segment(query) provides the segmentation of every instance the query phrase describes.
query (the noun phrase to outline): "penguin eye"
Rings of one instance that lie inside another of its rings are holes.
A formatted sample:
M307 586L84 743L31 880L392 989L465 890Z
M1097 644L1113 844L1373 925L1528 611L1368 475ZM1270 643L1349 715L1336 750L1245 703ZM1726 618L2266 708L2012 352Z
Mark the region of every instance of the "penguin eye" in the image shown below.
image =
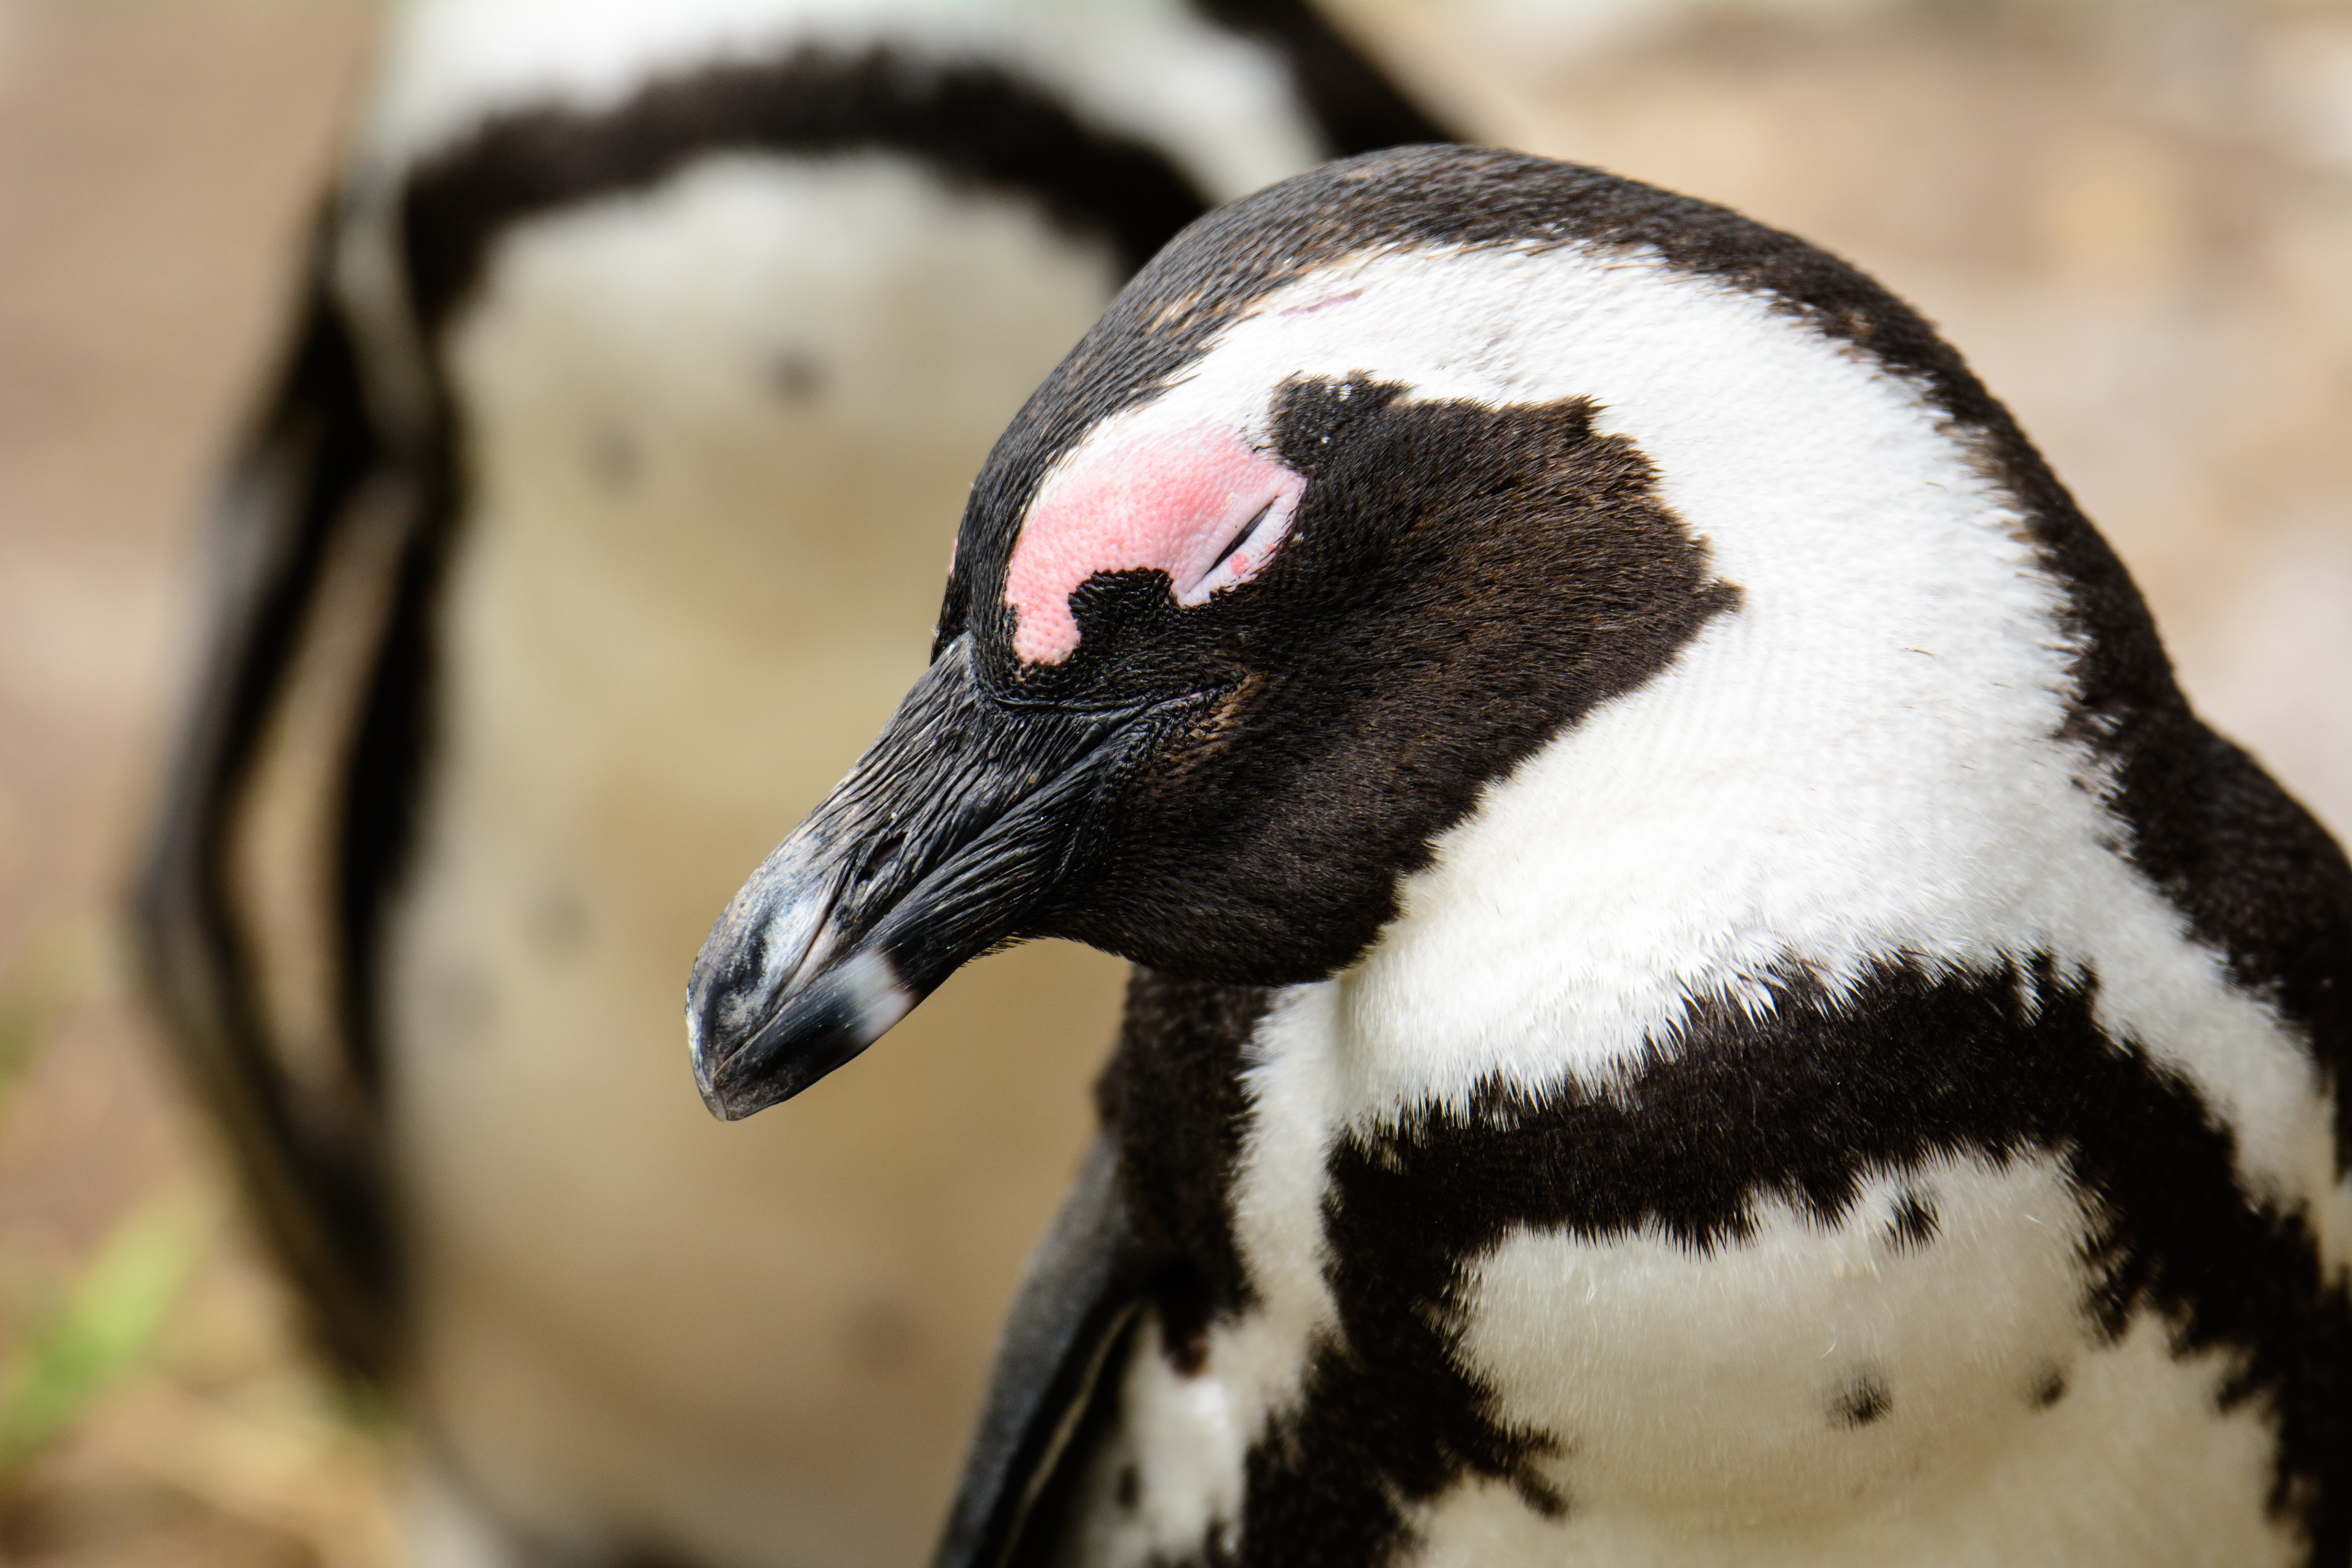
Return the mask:
M1189 605L1203 603L1220 590L1249 581L1273 554L1287 532L1296 493L1280 493L1267 498L1243 526L1223 547L1205 572L1195 582L1177 593L1178 602Z

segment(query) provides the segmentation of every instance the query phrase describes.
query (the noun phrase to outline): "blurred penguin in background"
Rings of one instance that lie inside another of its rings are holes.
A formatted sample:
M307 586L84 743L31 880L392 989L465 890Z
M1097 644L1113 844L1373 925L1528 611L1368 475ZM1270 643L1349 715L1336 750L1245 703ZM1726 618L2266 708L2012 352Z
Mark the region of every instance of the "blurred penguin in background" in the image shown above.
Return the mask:
M925 1014L909 1072L847 1080L755 1131L709 1123L678 1049L678 981L715 906L769 846L778 811L815 803L913 679L969 479L1021 400L1159 246L1203 209L1327 157L1443 134L1304 4L831 5L774 0L425 0L396 14L372 102L319 230L291 353L225 489L213 549L215 628L142 890L142 930L158 1000L322 1347L341 1370L384 1391L422 1434L412 1548L434 1563L858 1565L914 1560L942 1511L999 1309L1081 1138L1079 1080L1108 1025L1110 976L1067 953L1023 955ZM1066 1129L1034 1080L1068 1076Z

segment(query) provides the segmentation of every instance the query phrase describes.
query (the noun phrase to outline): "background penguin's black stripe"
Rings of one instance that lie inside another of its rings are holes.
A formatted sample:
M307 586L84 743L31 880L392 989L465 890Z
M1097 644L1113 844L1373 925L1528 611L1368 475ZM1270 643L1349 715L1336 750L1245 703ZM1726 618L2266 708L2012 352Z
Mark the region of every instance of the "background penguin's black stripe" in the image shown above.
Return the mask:
M1621 1093L1597 1100L1570 1091L1532 1100L1490 1087L1466 1119L1426 1115L1391 1136L1344 1138L1329 1160L1328 1274L1346 1338L1316 1350L1301 1409L1252 1447L1242 1553L1250 1563L1381 1563L1408 1538L1401 1506L1425 1500L1474 1473L1510 1482L1539 1513L1574 1510L1538 1477L1531 1461L1572 1445L1578 1435L1508 1429L1494 1421L1490 1394L1448 1353L1462 1323L1462 1265L1517 1225L1605 1241L1650 1226L1702 1253L1743 1246L1758 1197L1779 1196L1828 1224L1849 1212L1865 1178L1943 1155L1974 1155L1997 1163L2038 1152L2058 1157L2095 1224L2084 1312L2111 1339L2143 1310L2162 1314L2177 1353L2228 1352L2223 1407L2258 1400L2279 1431L2272 1505L2306 1531L2312 1564L2339 1564L2352 1550L2352 1301L2324 1281L2306 1216L2248 1200L2234 1181L2234 1139L2189 1085L2102 1032L2093 1017L2094 979L2068 980L2042 959L2021 970L1936 977L1889 963L1842 1004L1795 978L1775 1015L1759 1022L1727 1004L1702 1009L1671 1054L1655 1052ZM2016 1392L2032 1409L2055 1403L2047 1377ZM1900 1381L1884 1381L1872 1415L1903 1405Z
M457 508L453 454L437 441L412 464L422 521L405 541L398 562L383 646L363 695L362 714L344 773L338 886L339 1016L355 1079L373 1101L380 1097L382 1079L380 951L388 899L404 868L415 827L415 793L432 742L428 714L433 667L428 635L452 543L451 521Z
M730 150L808 155L879 150L906 153L955 180L1034 196L1071 230L1110 238L1128 269L1138 268L1207 204L1176 164L1146 142L1087 127L1060 100L990 64L930 62L880 45L849 56L810 46L770 62L719 64L653 82L619 108L591 111L545 106L494 118L466 142L435 156L411 177L402 198L403 244L415 312L429 340L478 280L490 243L503 228L539 213L653 185L694 157Z
M247 437L219 506L217 551L230 562L226 596L213 609L219 639L208 652L205 681L174 762L171 813L144 875L138 911L147 965L173 1026L170 1035L198 1093L230 1133L225 1143L268 1238L299 1282L313 1340L341 1365L372 1375L386 1370L394 1339L383 1309L391 1292L393 1266L379 1161L370 1132L299 1103L264 1010L254 948L230 904L228 862L234 825L338 527L383 458L369 433L355 348L323 286L332 233L323 221L313 235L310 298L259 427Z
M1332 156L1346 156L1389 147L1460 139L1431 119L1377 70L1305 0L1194 0L1196 8L1206 17L1235 31L1257 36L1279 47L1289 58L1298 91L1325 131Z

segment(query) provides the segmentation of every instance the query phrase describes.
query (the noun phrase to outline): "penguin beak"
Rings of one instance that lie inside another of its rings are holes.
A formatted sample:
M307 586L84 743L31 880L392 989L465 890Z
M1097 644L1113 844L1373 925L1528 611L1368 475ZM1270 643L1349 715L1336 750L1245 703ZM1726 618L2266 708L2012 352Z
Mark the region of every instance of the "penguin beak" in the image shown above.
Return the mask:
M944 648L852 772L751 877L719 920L699 952L689 984L687 1022L698 1083L707 1106L722 1120L739 1120L798 1093L860 1053L971 957L1028 933L1027 921L1088 841L1102 805L1149 741L1149 711L1085 711L996 702L979 689L966 636Z

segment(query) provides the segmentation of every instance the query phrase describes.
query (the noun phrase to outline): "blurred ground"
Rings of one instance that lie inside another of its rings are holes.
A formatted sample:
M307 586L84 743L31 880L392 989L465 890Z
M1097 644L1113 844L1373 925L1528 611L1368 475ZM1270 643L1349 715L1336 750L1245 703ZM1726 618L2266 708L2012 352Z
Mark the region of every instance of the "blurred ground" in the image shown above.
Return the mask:
M367 1444L332 1416L320 1392L289 1354L279 1301L242 1245L125 995L110 916L191 633L197 500L269 341L289 244L322 165L370 19L358 6L318 5L0 5L0 1011L37 1051L0 1117L0 1317L16 1394L77 1273L127 1221L163 1247L164 1275L145 1283L174 1307L146 1364L0 1488L0 1562L266 1566L388 1562L390 1531ZM168 1289L175 1258L194 1248L201 1258L184 1289Z
M282 1305L241 1242L199 1135L184 1124L124 989L111 916L190 637L202 493L268 342L294 244L362 53L372 14L354 0L0 0L0 1402L23 1388L66 1304L127 1279L171 1307L151 1352L108 1389L73 1385L69 1426L0 1483L0 1564L374 1564L394 1561L379 1444L344 1419L288 1348ZM2147 588L2195 700L2339 830L2352 830L2352 12L2340 5L1830 4L1691 13L1644 5L1358 3L1351 13L1429 92L1479 134L1710 195L1841 250L1927 310L2017 412Z

